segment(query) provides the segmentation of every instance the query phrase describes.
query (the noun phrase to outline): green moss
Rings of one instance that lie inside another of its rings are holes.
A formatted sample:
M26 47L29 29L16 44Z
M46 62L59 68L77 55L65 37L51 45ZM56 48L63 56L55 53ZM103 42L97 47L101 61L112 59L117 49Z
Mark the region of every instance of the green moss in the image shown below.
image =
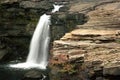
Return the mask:
M62 74L66 74L66 73L70 75L72 75L78 72L77 71L76 65L72 64L68 64L70 63L66 64L62 64L62 69L61 69L58 71Z
M73 69L68 72L70 75L77 73L77 70Z
M115 42L120 44L120 39L117 39Z

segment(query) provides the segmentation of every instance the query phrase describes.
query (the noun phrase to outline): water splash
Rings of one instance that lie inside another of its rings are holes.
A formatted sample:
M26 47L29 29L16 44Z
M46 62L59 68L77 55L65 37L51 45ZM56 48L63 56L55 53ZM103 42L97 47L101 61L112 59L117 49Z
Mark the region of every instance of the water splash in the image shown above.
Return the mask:
M59 11L60 8L64 6L62 5L54 5L53 3L54 9L53 8L52 13L54 13L58 11Z
M50 34L49 30L50 24L51 15L49 15L43 14L40 18L40 19L36 28L33 35L30 45L30 49L29 54L25 63L21 63L13 65L10 65L10 67L21 68L32 68L36 67L42 69L46 69L46 68L48 64L48 52L49 52L48 50L50 38L49 34ZM63 7L60 5L54 5L54 10L53 8L52 13L57 12L55 11L59 11L59 8Z

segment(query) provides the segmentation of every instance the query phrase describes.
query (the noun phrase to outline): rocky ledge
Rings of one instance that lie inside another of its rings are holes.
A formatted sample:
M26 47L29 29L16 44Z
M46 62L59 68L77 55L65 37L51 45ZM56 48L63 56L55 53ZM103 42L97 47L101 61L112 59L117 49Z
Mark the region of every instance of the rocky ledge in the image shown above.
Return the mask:
M77 25L76 27L77 28L72 31L67 33L59 40L55 40L53 43L53 49L51 50L52 56L50 60L51 74L50 73L51 80L120 80L120 22L120 5L119 7L120 3L119 0L105 0L107 1L100 0L102 1L96 0L91 0L89 1L80 1L77 3L71 6L71 7L69 10L70 13L76 13L74 12L83 13L87 16L88 16L88 20L85 24L81 25Z

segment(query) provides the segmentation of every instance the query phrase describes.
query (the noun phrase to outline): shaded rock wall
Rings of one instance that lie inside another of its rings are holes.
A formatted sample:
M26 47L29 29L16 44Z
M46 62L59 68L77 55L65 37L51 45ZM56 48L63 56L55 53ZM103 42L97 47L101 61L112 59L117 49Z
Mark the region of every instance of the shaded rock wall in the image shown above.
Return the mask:
M87 16L81 13L76 13L62 12L58 12L60 13L56 13L52 15L52 21L51 19L52 24L51 27L52 25L51 30L51 37L52 41L57 40L55 39L60 39L65 33L70 31L74 29L76 25L80 24L84 24L87 20Z
M9 61L17 59L21 60L25 60L25 57L26 59L29 48L29 44L33 33L38 21L40 16L44 13L48 11L51 11L53 7L52 4L45 0L30 0L26 1L22 0L0 0L0 53L2 56L2 60L0 61ZM3 54L8 54L5 56L3 56Z

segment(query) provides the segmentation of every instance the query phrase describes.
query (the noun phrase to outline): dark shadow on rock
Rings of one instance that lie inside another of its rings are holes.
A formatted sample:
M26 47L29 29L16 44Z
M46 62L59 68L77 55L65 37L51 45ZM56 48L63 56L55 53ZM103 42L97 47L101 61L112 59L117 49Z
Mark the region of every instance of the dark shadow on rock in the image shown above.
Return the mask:
M49 75L49 70L48 69L46 70L41 70L36 68L30 69L22 69L9 67L9 65L0 65L0 80L49 80L49 76L48 73Z

